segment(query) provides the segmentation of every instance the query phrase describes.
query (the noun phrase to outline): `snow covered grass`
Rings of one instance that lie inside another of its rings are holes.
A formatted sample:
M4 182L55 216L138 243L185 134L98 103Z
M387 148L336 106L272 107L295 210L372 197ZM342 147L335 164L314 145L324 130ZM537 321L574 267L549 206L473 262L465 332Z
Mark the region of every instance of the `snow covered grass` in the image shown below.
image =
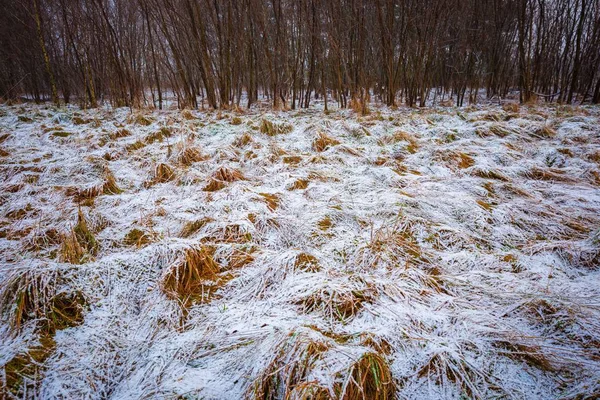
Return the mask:
M232 113L206 113L176 110L132 113L125 109L56 109L49 106L0 106L0 311L0 361L3 397L269 399L582 398L600 396L600 112L599 108L495 106L414 110L373 110L365 117L349 111L308 111Z

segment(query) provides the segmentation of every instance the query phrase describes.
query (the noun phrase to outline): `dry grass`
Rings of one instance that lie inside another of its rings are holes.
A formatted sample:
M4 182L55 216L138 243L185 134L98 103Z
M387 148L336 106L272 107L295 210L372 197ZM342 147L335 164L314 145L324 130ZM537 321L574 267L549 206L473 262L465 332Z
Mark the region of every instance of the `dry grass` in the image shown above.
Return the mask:
M450 383L457 385L464 394L470 398L478 399L482 398L475 384L478 378L481 374L470 366L462 355L442 351L436 353L431 356L427 363L422 366L417 373L418 377L430 379L433 378L434 382L439 385L446 385Z
M307 179L296 179L292 184L287 187L288 190L302 190L307 188L309 184L310 181Z
M322 152L329 148L340 144L341 142L334 138L333 138L322 132L319 132L317 136L312 143L312 149L318 152Z
M164 139L170 137L172 134L171 129L167 127L161 127L159 130L152 133L145 138L145 143L147 144L151 144L158 141L159 142L163 142Z
M302 332L291 332L277 347L273 358L251 386L248 398L259 400L291 399L293 391L295 396L303 393L302 387L309 384L306 379L314 364L329 347L325 342L313 340L306 334ZM297 398L306 398L306 397L294 397Z
M231 168L226 167L222 167L215 171L212 177L216 180L224 182L232 182L240 180L244 180L246 179L243 174L239 170Z
M403 141L408 143L406 149L409 153L413 154L417 152L420 147L418 140L414 136L409 133L405 131L399 130L390 135L384 136L378 140L378 144L382 146L391 144L395 144Z
M363 308L365 303L372 303L375 299L375 290L368 286L360 288L323 286L319 288L311 294L301 299L297 303L301 306L304 313L321 312L328 321L338 321L346 323L352 320Z
M394 399L396 390L389 366L385 359L378 354L369 352L365 354L351 366L340 397L343 400L389 400Z
M555 137L557 133L555 129L550 125L549 124L545 124L535 131L536 135L545 138L550 138Z
M259 193L259 194L263 199L263 200L267 205L267 206L270 211L274 211L279 207L280 201L280 197L278 194L272 193Z
M546 181L567 182L572 182L573 180L570 176L565 175L565 171L559 169L553 168L544 169L538 167L534 167L529 170L525 175L531 179Z
M297 255L294 262L294 269L307 272L317 272L321 270L320 263L316 257L308 253L302 252Z
M240 117L234 117L232 118L230 123L233 125L238 125L242 124L243 121L242 120Z
M64 235L61 248L59 253L61 261L73 264L79 264L88 260L88 258L95 256L99 248L99 245L89 227L85 217L80 209L78 212L78 216L77 223L70 232Z
M298 164L302 161L302 157L301 156L293 155L286 155L282 157L283 162L286 164L290 164L294 165Z
M44 364L54 351L56 346L54 339L51 335L43 335L39 340L39 345L32 346L25 352L20 353L15 356L6 363L3 368L4 376L1 383L0 390L0 397L8 399L11 398L26 398L28 393L37 391L36 383L43 374L45 369Z
M210 157L203 154L201 150L197 147L193 146L185 146L180 152L177 158L178 163L184 166L189 166L196 162L204 161L210 158Z
M518 113L520 112L520 107L519 103L514 103L510 102L512 103L506 103L502 104L502 108L505 112Z
M192 221L189 221L185 223L179 235L181 237L186 238L191 236L195 233L201 229L207 224L213 221L213 219L208 217L203 218Z
M171 299L176 299L180 300L182 304L187 305L197 301L209 300L218 277L216 276L220 270L220 266L214 261L212 249L206 246L188 248L178 260L167 269L161 280L163 292Z
M154 172L153 183L163 183L168 182L174 179L176 175L172 167L165 163L159 163L155 168Z
M133 229L128 232L125 237L124 240L125 245L130 246L141 247L147 244L151 241L151 236L147 234L143 231L134 227Z
M475 168L469 172L469 173L474 176L480 177L481 178L498 180L503 181L510 181L509 177L496 170L491 169Z
M252 136L249 132L245 132L245 133L238 137L233 141L232 145L236 147L244 147L253 142Z
M273 136L290 133L293 129L293 126L291 124L283 123L277 123L270 121L266 119L262 119L260 126L260 132L268 135L269 136Z

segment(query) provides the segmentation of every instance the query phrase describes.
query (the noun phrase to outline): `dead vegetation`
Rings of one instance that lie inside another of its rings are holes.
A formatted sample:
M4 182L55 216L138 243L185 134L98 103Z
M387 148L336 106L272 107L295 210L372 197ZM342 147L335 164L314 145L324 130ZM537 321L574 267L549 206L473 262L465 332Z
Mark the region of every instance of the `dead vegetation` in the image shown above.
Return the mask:
M340 144L342 142L322 132L319 132L316 137L312 143L312 147L314 151L318 152L322 152L329 148Z
M81 209L78 210L77 222L74 227L70 231L63 235L61 248L59 253L61 261L73 264L79 264L91 260L96 254L99 248L99 244L96 240L93 234L89 228L88 223Z
M350 368L348 376L342 390L341 400L383 400L394 399L396 390L390 369L384 358L377 354L369 352L362 355Z
M283 123L277 123L266 119L262 119L260 126L260 132L265 134L269 136L273 136L290 133L293 129L293 126L291 124Z
M161 279L161 286L163 291L169 299L179 300L182 305L186 306L198 301L208 301L216 289L216 285L220 268L213 258L213 251L207 246L191 247L185 250L175 263L168 267Z

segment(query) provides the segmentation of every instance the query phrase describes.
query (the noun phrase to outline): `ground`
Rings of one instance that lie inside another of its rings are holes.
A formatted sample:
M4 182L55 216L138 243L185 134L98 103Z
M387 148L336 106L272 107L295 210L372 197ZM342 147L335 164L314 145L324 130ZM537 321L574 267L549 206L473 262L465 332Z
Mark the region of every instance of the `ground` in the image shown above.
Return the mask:
M3 396L87 398L313 399L591 398L600 395L600 109L596 107L491 105L460 108L380 109L362 117L350 111L220 112L58 108L27 104L0 107L0 309L0 359Z

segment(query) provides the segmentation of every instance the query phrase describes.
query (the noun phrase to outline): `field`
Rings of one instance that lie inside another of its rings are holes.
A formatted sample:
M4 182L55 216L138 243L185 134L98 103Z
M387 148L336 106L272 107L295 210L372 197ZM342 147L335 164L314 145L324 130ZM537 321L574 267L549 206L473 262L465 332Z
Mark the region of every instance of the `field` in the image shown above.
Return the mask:
M46 105L0 106L0 354L2 397L253 399L458 399L462 398L579 399L600 397L600 108L592 107L507 105L457 108L379 109L363 117L350 111L220 112L58 108Z

